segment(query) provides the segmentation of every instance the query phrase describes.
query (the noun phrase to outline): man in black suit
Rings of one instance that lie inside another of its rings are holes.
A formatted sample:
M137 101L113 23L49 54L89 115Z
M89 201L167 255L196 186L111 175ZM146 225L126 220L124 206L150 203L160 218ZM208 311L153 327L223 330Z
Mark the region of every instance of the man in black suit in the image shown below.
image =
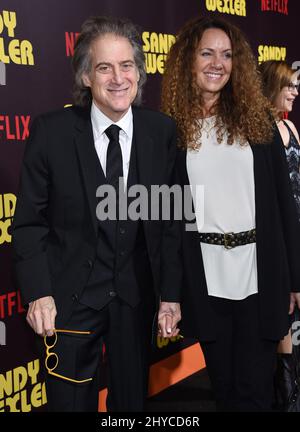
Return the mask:
M151 185L171 185L176 148L176 133L173 121L165 115L132 106L140 102L141 90L146 78L142 48L139 36L134 26L126 20L102 17L94 17L85 22L75 48L73 63L75 78L75 98L76 106L38 117L33 124L25 152L13 229L13 243L17 276L24 302L29 305L27 320L37 334L46 337L47 353L47 386L48 408L53 411L97 411L100 347L104 339L108 362L108 408L113 411L143 411L147 387L147 353L150 344L151 328L155 307L159 307L158 320L161 336L170 337L178 334L177 324L180 319L179 295L181 280L178 230L175 221L123 219L119 217L104 221L96 217L96 209L101 203L101 186L110 185L116 189L116 207L125 189L116 187L122 177L126 192L132 185L140 184L150 193Z

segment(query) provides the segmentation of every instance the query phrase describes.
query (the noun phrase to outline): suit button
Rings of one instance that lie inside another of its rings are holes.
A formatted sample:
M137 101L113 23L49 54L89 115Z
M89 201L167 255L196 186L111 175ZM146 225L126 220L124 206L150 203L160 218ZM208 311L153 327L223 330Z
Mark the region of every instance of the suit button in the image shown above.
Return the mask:
M77 295L76 293L72 295L72 300L74 301L78 301L78 293Z
M93 261L90 259L89 259L85 261L85 266L89 268L92 268L93 266Z
M110 291L109 294L110 297L114 297L118 294L114 291Z
M121 226L119 230L120 234L125 234L126 230L122 227Z
M124 251L120 251L120 256L123 257L124 256L126 252Z

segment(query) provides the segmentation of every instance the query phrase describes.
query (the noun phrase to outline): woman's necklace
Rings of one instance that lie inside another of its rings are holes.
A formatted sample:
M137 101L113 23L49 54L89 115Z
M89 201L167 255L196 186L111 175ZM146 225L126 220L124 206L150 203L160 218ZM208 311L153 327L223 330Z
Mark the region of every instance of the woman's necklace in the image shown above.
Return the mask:
M203 135L203 131L206 135L206 138L209 139L211 132L214 128L215 124L215 116L210 117L204 118L202 120L202 127L201 132Z

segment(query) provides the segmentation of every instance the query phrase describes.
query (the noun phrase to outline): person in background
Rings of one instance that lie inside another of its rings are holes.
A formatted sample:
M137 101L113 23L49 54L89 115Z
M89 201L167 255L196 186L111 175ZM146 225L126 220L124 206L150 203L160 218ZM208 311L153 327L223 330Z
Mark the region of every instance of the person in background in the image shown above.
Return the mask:
M146 220L118 217L118 203L123 192L133 185L143 185L149 194L152 185L171 184L176 153L176 123L164 114L138 107L146 77L145 66L140 34L129 20L110 17L93 17L85 21L76 43L73 61L75 77L75 106L40 116L33 123L24 156L20 185L13 227L13 241L15 268L24 303L28 305L27 321L37 334L44 337L46 357L46 385L49 411L98 411L99 374L104 373L100 366L101 342L104 338L108 363L108 411L143 411L147 393L148 353L151 342L152 322L156 306L161 336L169 337L178 335L177 323L180 319L181 264L179 254L180 239L179 228L172 220ZM99 216L98 207L101 203L101 196L97 191L99 186L110 187L116 194L106 219Z
M197 338L200 342L216 399L218 411L267 411L271 409L274 367L278 342L288 333L289 323L288 311L294 308L295 303L300 304L299 228L291 193L284 151L278 131L270 115L270 104L263 94L255 59L246 38L238 28L224 19L213 17L196 17L181 28L167 58L162 87L162 110L176 120L179 136L179 147L176 164L177 180L181 186L190 185L195 212L195 230L182 223L182 250L184 270L184 286L182 302L182 329L184 335ZM199 185L204 186L204 197L198 195Z
M300 221L300 150L299 135L295 126L290 120L285 119L285 115L292 111L295 99L298 95L299 83L297 79L297 73L284 61L271 61L263 62L259 67L263 83L263 90L265 95L270 101L273 107L277 126L280 133L286 156L292 190L297 212L299 223ZM294 386L296 369L295 368L295 357L293 353L291 330L280 343L278 347L277 364L275 376L275 384L276 400L279 407L285 407ZM292 308L289 313L292 314ZM291 321L293 317L291 314Z

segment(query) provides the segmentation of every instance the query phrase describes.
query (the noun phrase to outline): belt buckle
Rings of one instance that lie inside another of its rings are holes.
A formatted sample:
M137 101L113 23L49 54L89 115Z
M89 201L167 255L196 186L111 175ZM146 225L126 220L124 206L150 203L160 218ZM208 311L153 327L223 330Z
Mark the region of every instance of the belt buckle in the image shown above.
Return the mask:
M232 232L227 232L229 233L225 233L223 234L224 240L224 247L227 249L231 249L235 246L230 246L229 243L229 237L234 235L234 233Z

